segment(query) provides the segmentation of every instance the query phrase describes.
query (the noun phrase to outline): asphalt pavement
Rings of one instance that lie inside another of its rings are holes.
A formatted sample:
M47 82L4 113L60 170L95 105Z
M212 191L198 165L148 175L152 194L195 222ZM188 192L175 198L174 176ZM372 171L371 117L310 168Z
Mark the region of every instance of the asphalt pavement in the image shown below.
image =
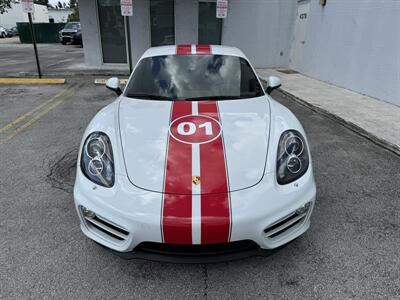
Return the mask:
M40 65L42 73L44 77L54 76L63 77L75 77L78 75L96 75L100 74L115 75L129 75L129 71L127 66L115 66L109 67L105 66L99 67L91 67L84 64L84 51L81 46L68 44L64 46L60 43L43 44L39 43L37 46ZM32 44L21 44L18 37L0 39L0 77L28 77L37 76L37 69L34 51Z
M318 192L311 228L302 236L270 257L254 257L238 261L207 265L191 265L169 264L137 260L126 261L112 254L85 237L80 231L72 196L76 157L81 135L93 115L116 97L102 86L93 86L93 78L71 78L67 85L49 86L0 86L0 299L34 299L38 298L79 299L127 298L200 299L242 298L253 299L395 299L400 297L400 188L400 157L380 147L336 122L297 103L277 91L272 95L296 114L304 126L310 143Z

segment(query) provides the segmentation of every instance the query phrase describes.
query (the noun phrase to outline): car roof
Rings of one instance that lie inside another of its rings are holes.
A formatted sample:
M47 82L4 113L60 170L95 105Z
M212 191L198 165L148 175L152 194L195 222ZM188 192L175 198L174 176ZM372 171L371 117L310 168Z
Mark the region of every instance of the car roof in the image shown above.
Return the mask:
M235 47L228 46L214 45L171 45L167 46L152 47L145 51L141 58L142 59L147 57L151 57L165 55L173 55L177 54L177 49L180 47L191 47L191 54L196 54L195 51L196 47L200 46L201 47L209 47L211 51L209 52L214 55L228 55L233 56L242 57L247 59L244 53L239 49Z

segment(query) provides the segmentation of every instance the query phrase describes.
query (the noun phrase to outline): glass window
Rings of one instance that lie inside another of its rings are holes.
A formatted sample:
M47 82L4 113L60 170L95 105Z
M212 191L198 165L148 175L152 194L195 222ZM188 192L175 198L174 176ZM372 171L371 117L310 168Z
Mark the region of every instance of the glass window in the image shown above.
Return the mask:
M235 99L257 97L264 94L257 78L248 62L245 59L233 56L219 55L167 55L146 58L141 60L134 72L128 85L126 95L129 97L160 100L214 100Z
M151 32L151 46L173 45L175 42L174 4L174 0L151 0L150 3Z
M209 44L220 45L221 43L222 19L216 18L216 2L199 2L199 15L198 38L198 44Z
M98 0L98 11L100 28L101 44L104 63L126 63L127 61L125 37L124 19L121 15L120 0Z

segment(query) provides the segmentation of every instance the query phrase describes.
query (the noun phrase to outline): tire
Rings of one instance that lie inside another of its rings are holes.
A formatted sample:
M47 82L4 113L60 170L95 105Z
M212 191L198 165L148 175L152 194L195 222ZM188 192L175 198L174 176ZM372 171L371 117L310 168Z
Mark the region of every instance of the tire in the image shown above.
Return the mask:
M61 41L62 46L63 45L66 45L66 42L65 41Z
M6 38L6 35L3 31L1 34L1 38Z

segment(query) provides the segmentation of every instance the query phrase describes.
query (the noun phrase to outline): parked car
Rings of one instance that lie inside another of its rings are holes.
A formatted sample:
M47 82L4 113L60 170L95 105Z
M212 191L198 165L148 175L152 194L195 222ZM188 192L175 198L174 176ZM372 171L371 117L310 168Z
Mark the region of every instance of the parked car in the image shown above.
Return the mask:
M6 38L7 36L7 30L3 27L0 26L0 38Z
M65 26L59 33L59 38L60 42L64 45L67 43L72 41L72 36L77 33L80 29L81 27L80 22L70 22L65 25Z
M82 34L80 28L76 33L72 35L71 40L71 44L83 46L82 38Z
M304 129L294 114L271 97L270 93L281 86L280 78L269 76L267 86L263 87L253 68L242 51L234 47L206 45L179 45L150 48L142 55L124 90L120 89L119 78L110 78L105 85L119 95L117 99L99 112L86 128L79 151L74 192L75 203L83 234L125 258L143 258L166 261L207 262L226 260L251 255L269 255L272 251L302 235L309 227L316 196L316 188L308 142Z
M6 29L7 32L7 36L10 37L18 36L18 32L17 27L13 27L9 29Z

